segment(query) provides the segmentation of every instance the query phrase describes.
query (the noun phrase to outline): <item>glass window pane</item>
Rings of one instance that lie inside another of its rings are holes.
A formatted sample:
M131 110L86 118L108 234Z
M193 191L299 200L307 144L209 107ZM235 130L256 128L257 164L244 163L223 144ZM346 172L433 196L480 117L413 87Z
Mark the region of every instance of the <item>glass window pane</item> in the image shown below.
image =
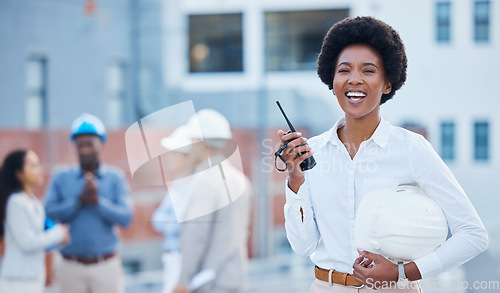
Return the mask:
M474 151L474 156L476 160L489 160L489 122L475 122L474 129L474 139L475 137L474 146L475 146Z
M189 50L190 72L235 72L243 70L242 31L242 14L218 14L216 15L193 15L189 16Z
M268 12L265 14L266 66L266 70L271 71L306 70L316 70L316 60L321 48L322 41L325 34L332 25L349 15L348 9L336 9L334 10L318 10L304 11L282 12Z
M476 26L475 33L475 37L476 41L488 41L489 37L489 26L486 24L477 24Z
M489 40L489 28L490 24L489 7L489 1L476 1L475 4L474 14L475 30L474 28L475 34L475 40L481 42L485 42Z
M41 127L42 127L43 123L43 108L42 99L39 95L36 95L32 96L28 96L26 100L26 125L27 129L37 129Z
M109 67L107 73L107 86L108 92L107 115L107 125L111 127L120 127L123 123L123 107L125 92L124 86L125 66L121 64L114 64Z
M446 160L453 160L455 157L455 126L453 122L443 122L441 125L441 157Z
M26 85L27 89L38 89L42 87L43 85L43 62L40 61L42 60L36 59L32 59L34 60L29 60L27 61L26 70Z
M487 1L483 1L479 2L476 2L476 18L481 21L488 21L489 15L489 2Z
M437 4L436 12L437 32L437 40L440 42L446 42L450 41L451 20L450 11L451 7L449 2L441 2Z
M46 68L47 63L45 57L31 57L26 61L25 84L25 91L26 95L25 100L25 121L27 129L39 129L47 123L46 106L46 90L47 85Z

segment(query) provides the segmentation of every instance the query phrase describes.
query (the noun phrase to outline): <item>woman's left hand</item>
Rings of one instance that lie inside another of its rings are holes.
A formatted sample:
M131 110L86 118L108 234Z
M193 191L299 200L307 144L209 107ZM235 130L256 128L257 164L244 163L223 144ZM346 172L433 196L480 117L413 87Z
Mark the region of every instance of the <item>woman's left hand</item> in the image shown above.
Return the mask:
M361 256L355 260L353 266L355 279L370 288L375 288L379 287L378 284L382 285L386 283L388 286L390 282L397 282L398 278L398 269L397 265L391 262L381 255L362 250L358 250Z

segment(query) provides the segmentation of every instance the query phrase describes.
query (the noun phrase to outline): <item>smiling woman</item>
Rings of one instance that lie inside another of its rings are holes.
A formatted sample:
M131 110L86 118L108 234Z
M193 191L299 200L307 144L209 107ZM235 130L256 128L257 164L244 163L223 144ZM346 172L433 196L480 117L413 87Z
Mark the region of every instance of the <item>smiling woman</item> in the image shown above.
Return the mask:
M366 285L362 290L370 290L374 282L398 282L398 286L388 289L395 292L421 292L418 283L402 281L413 281L432 276L466 262L488 248L487 232L469 200L451 172L430 145L422 136L391 124L380 117L380 105L391 99L406 80L407 61L404 46L397 32L391 27L379 20L369 17L346 18L332 27L324 38L317 69L320 79L332 90L345 115L329 130L320 135L307 140L296 132L285 134L282 130L278 131L282 146L288 142L282 154L287 163L289 174L286 187L286 201L284 209L287 237L294 251L299 254L310 256L315 265L316 279L309 292L353 292ZM445 243L432 252L418 258L395 264L382 255L357 249L354 230L357 208L366 194L376 190L394 187L404 184L417 186L442 208L452 235ZM313 154L320 166L347 166L343 168L316 168L303 172L299 164Z

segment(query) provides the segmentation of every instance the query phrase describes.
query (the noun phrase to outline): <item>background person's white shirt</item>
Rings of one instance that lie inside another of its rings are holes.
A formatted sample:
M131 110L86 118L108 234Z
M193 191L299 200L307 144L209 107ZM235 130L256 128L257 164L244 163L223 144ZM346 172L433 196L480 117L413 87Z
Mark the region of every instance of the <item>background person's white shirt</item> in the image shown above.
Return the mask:
M6 213L4 241L5 239L5 248L0 279L20 281L36 281L42 279L45 281L45 249L61 242L64 236L62 228L59 224L48 230L44 231L45 212L42 204L37 198L29 197L25 192L20 192L11 195L8 200Z
M346 123L343 117L328 131L307 141L314 151L314 157L318 165L305 173L305 181L296 194L286 184L286 202L284 207L285 225L288 240L296 253L303 256L310 256L313 263L322 268L352 273L354 260L359 256L354 237L354 226L356 211L364 195L371 191L397 186L403 184L417 184L432 199L438 203L444 212L452 235L446 242L433 252L415 260L423 279L432 276L468 261L488 247L488 235L474 208L451 172L432 147L422 136L393 125L382 119L372 137L361 144L355 157L351 159L345 147L337 136L337 129Z

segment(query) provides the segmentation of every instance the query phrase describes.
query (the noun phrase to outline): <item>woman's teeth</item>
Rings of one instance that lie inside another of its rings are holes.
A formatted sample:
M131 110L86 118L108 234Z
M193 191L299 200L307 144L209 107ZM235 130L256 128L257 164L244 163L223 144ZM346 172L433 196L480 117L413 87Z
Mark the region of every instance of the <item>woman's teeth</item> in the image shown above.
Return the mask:
M347 92L346 95L351 102L359 103L360 102L366 97L366 94L361 92Z
M366 94L359 92L348 92L345 94L349 97L365 97L366 95Z

